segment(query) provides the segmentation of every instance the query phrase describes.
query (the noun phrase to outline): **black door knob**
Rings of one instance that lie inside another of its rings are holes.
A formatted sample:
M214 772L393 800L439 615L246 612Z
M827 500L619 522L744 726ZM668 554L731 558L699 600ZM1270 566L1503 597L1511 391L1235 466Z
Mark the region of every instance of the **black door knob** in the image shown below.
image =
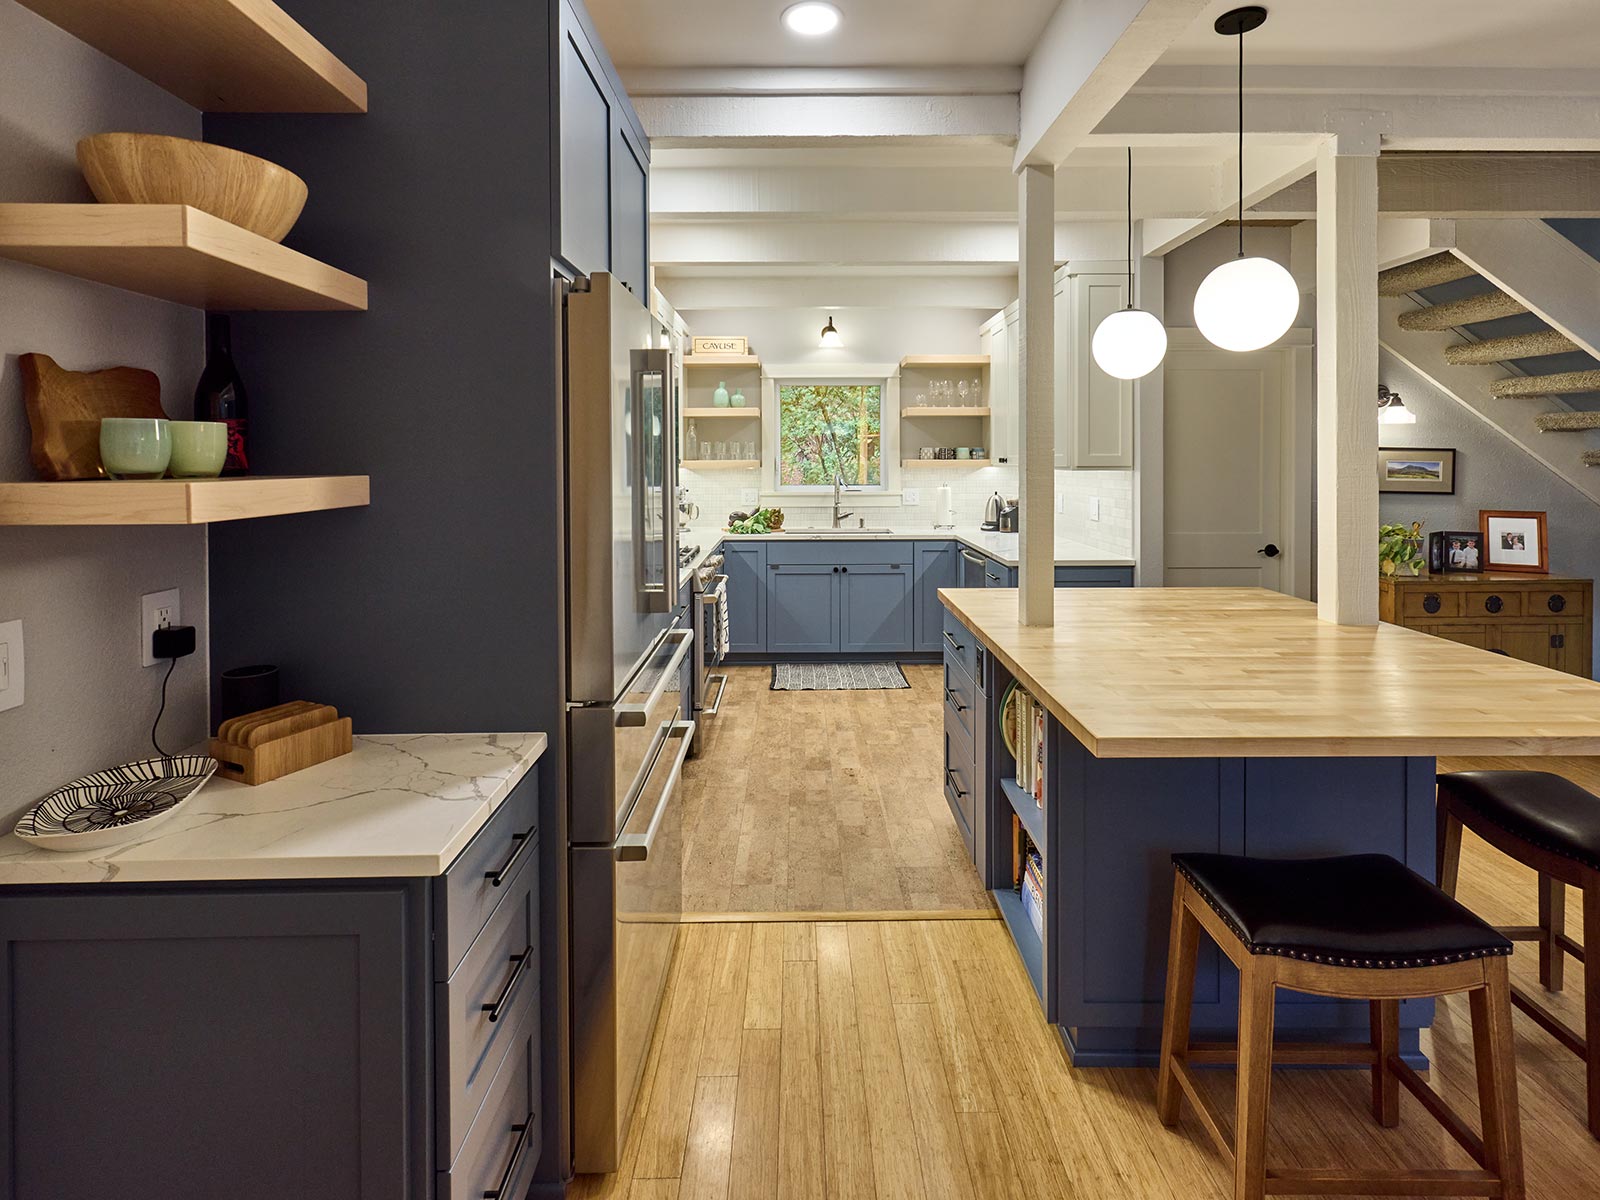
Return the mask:
M1256 552L1268 558L1274 558L1279 556L1281 552L1278 546L1272 543L1267 544Z

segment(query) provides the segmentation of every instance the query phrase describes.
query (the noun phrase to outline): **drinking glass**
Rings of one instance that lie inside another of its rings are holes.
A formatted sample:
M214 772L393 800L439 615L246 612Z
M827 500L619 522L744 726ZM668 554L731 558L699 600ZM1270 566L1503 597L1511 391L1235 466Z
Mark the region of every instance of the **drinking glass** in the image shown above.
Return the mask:
M957 393L959 397L959 401L962 406L966 406L968 402L969 386L966 380L962 378L957 385Z
M727 459L727 451L726 442L718 441L713 443L711 458L714 460L721 461Z
M747 441L744 446L744 459L747 461L754 461L758 458L756 444L752 441Z

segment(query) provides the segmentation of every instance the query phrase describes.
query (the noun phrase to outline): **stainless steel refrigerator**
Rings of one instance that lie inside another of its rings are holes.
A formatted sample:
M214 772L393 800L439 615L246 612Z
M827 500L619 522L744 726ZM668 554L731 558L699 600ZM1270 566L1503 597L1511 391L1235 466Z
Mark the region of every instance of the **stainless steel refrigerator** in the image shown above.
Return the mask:
M695 725L682 708L681 680L696 635L680 596L676 520L677 420L666 332L642 304L610 275L599 274L566 288L562 305L567 499L567 700L574 1170L599 1173L617 1169L670 967L682 905L682 843L677 790Z

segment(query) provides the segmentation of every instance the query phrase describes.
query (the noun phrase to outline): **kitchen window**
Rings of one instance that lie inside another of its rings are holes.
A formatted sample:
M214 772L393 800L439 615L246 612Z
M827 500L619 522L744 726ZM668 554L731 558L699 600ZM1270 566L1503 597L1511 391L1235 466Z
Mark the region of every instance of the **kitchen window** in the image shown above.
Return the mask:
M781 382L777 387L777 422L776 487L779 492L831 491L836 472L841 475L846 486L869 492L885 490L883 451L884 386L881 382Z

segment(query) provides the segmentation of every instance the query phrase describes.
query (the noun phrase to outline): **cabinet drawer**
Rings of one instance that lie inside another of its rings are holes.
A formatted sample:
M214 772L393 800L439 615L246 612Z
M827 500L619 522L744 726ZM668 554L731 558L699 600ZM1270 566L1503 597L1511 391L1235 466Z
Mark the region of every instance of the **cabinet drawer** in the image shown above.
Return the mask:
M977 640L950 611L945 609L942 643L946 661L955 661L976 683L977 677Z
M538 805L536 779L530 772L451 865L434 887L434 979L444 981L453 975L462 958L498 904L536 860Z
M947 702L945 732L944 793L953 813L957 818L964 841L970 853L974 845L977 782L976 758L972 743L955 719Z
M900 541L821 539L816 540L796 539L790 534L791 540L768 542L767 547L768 565L827 566L839 565L900 564L909 568L911 561L911 543Z
M494 1073L507 1048L538 1008L539 979L538 901L535 872L521 872L518 882L504 898L450 980L436 984L436 1067L439 1162L454 1161L482 1104Z
M1474 618L1502 618L1521 617L1524 613L1525 593L1509 588L1501 590L1471 590L1462 596L1463 615Z
M538 1028L536 1022L516 1031L516 1039L488 1086L488 1096L467 1137L466 1143L450 1168L439 1172L438 1200L523 1200L540 1156L539 1089L540 1085Z
M1403 592L1400 601L1402 618L1441 618L1460 617L1463 612L1463 598L1461 592L1441 588L1419 589L1407 589Z
M1574 586L1569 588L1560 587L1531 589L1527 592L1527 611L1530 616L1543 616L1547 614L1558 614L1565 618L1588 616L1589 604L1587 589Z
M976 681L947 656L944 668L944 700L947 719L956 721L969 741L973 738L976 720L977 692Z

